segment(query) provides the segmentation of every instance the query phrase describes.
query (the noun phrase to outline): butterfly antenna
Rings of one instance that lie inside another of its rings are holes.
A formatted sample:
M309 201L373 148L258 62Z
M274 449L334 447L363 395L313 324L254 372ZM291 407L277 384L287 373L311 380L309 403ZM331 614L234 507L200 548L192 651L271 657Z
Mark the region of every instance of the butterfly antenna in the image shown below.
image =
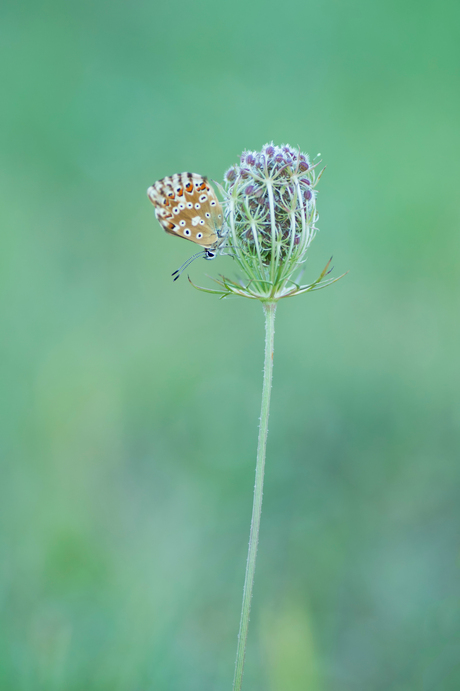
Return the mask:
M187 267L196 259L201 256L205 256L207 251L203 250L193 255L178 269L172 273L173 279L175 281L176 281Z

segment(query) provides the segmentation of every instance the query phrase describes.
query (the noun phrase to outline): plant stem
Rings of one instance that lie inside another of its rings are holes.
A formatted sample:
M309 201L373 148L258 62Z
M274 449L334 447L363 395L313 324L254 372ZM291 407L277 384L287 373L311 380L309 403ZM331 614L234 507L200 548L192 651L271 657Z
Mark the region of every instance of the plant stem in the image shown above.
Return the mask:
M257 552L262 504L264 473L271 389L272 383L274 340L274 325L277 302L264 302L265 320L265 356L262 398L257 455L252 516L242 606L235 667L235 673L233 685L233 691L240 691L242 682L252 594Z

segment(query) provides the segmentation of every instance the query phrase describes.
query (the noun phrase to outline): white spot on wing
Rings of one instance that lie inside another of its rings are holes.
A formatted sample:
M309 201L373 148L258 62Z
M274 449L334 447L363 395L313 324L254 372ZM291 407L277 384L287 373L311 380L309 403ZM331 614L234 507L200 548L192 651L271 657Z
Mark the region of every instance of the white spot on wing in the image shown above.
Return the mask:
M199 224L200 222L200 216L197 216L192 219L192 225L195 226Z

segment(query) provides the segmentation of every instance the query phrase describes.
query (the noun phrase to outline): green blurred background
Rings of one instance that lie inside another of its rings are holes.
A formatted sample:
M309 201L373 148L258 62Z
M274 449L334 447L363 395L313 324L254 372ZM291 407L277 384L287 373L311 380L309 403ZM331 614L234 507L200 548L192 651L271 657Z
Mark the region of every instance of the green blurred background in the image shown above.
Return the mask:
M17 691L222 691L231 689L251 508L263 357L263 313L257 302L222 300L194 291L185 277L173 284L169 275L194 249L162 233L145 188L164 175L189 169L218 180L245 148L257 149L268 141L299 146L313 157L320 151L327 168L319 186L320 233L311 248L306 278L314 279L333 253L336 275L349 270L347 277L327 290L280 303L277 318L274 384L262 526L244 688L253 691L448 691L460 688L460 528L459 275L460 3L380 0L281 2L50 2L2 3L0 29L2 90L0 114L1 334L1 636L0 688ZM232 259L219 258L213 263L198 261L189 270L195 282L207 282L206 274L233 273Z

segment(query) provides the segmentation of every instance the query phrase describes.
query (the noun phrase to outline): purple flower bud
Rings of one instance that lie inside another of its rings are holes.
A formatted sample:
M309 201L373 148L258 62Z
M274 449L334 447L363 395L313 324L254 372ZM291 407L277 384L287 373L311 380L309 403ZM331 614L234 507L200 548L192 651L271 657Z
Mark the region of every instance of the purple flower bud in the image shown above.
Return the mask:
M306 178L302 178L300 181L300 182L305 184L307 185L311 185L311 181L310 180Z
M292 149L292 148L288 146L284 146L283 149L283 150L287 156L294 157L296 157L297 152Z
M299 170L303 172L309 169L309 166L307 162L305 161L301 161L299 165Z
M306 190L304 193L304 197L307 201L311 200L312 196L312 194L311 190Z
M243 179L245 179L249 177L249 170L243 168L241 169L240 170L240 174Z
M269 158L273 157L275 153L275 151L274 147L270 145L265 150L266 153Z
M283 155L279 153L275 156L275 161L278 163L283 163L284 161Z
M255 160L254 156L250 153L248 153L246 157L246 163L249 165L253 165L255 164Z
M246 195L250 195L254 193L255 188L253 184L252 186L251 184L246 187L245 192Z
M235 180L236 176L236 173L234 168L232 167L226 172L225 177L228 181L232 181Z

